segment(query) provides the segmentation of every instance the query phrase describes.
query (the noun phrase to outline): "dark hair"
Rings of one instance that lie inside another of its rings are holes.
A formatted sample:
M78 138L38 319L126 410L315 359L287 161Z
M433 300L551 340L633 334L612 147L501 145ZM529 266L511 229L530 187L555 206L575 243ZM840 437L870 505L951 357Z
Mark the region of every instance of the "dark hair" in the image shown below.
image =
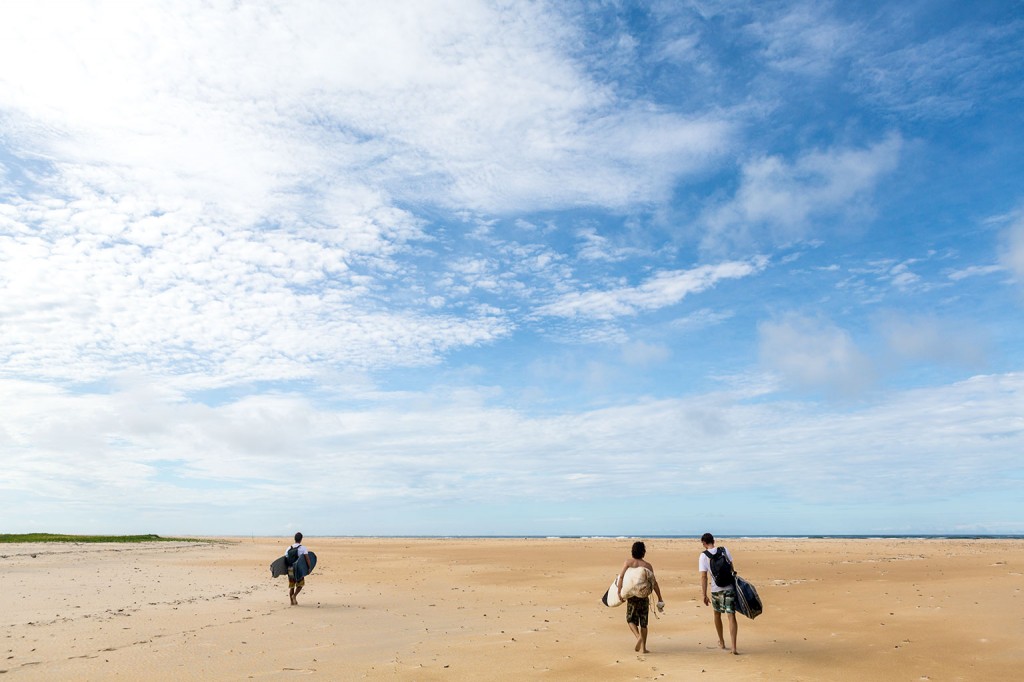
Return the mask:
M294 537L294 541L297 543L301 542L303 536L301 532L297 532Z
M632 557L636 559L643 559L646 553L646 548L644 542L638 541L633 543L631 550Z
M714 536L709 532L707 532L702 535L701 539L702 543L709 545L714 545L715 541Z

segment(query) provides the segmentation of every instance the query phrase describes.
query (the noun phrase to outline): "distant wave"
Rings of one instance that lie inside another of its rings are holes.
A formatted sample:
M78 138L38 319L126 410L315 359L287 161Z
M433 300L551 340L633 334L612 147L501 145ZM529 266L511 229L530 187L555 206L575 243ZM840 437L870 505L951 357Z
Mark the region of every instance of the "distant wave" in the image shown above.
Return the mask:
M846 540L880 540L895 539L918 540L982 540L991 539L1024 540L1024 534L812 534L792 535L742 534L730 535L723 534L715 536L719 540L810 540L823 539ZM554 535L532 535L528 534L506 535L445 535L322 535L317 537L328 538L397 539L472 540L477 539L515 539L560 540L564 539L579 540L613 540L618 541L636 538L653 539L699 539L699 535Z

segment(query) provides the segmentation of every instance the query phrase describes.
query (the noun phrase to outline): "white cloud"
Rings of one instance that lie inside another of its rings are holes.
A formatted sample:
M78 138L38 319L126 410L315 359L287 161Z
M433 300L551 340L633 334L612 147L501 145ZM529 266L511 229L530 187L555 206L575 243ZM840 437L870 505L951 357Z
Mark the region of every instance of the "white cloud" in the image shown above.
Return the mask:
M578 231L578 239L580 243L578 254L579 258L585 261L596 261L615 262L620 261L628 257L628 252L611 244L607 238L599 234L595 228L586 228Z
M657 273L639 285L601 291L574 292L562 295L556 301L538 308L537 313L545 316L568 317L580 317L607 320L622 316L634 315L676 304L688 295L699 293L713 287L721 280L741 278L756 274L767 266L767 259L760 257L747 261L737 261L701 266L688 270L666 271Z
M0 284L7 295L0 302L0 318L5 321L4 368L9 373L88 381L127 367L142 366L155 373L184 376L209 385L253 380L309 378L319 372L318 364L368 367L430 363L444 349L496 338L506 323L492 315L461 319L442 314L389 309L375 301L362 277L349 264L360 264L359 245L337 244L300 231L241 229L211 222L194 207L159 215L139 213L137 201L116 202L98 197L7 206L8 235L0 235Z
M749 160L743 165L740 185L730 200L708 211L702 220L709 230L704 242L705 248L714 250L733 245L743 247L766 243L786 244L814 235L813 218L831 214L847 214L860 208L859 201L868 196L879 180L896 167L902 142L898 136L893 135L866 149L837 149L807 152L790 164L778 156L767 156Z
M867 49L855 56L849 87L858 94L905 117L929 119L969 115L996 102L1012 102L1020 98L1022 90L1019 81L1007 82L1004 75L1015 72L1024 55L1021 39L1024 23L1019 19L1001 22L998 26L972 23L929 34L925 40L908 40L906 24L919 23L919 18L914 16L899 17L900 12L910 7L897 9L898 21L893 23L890 29L865 36Z
M688 119L675 114L640 110L623 114L583 111L561 113L578 119L571 129L539 131L548 139L536 140L536 127L548 112L523 112L515 130L497 130L477 147L444 149L439 159L451 182L449 192L440 196L452 206L467 206L482 210L502 212L515 209L566 208L581 206L625 207L666 199L678 178L706 167L732 144L732 126L724 120ZM427 194L415 198L426 200Z
M998 265L962 269L935 286L932 257L913 259L919 237L939 252L978 253L976 235L900 230L898 214L939 225L914 174L901 178L903 208L873 221L872 196L903 155L901 136L878 131L878 102L896 131L910 118L922 146L937 138L926 118L1013 96L1019 22L967 46L970 26L920 50L892 50L859 28L805 3L780 8L651 6L654 29L636 33L615 4L587 8L468 0L119 3L0 3L0 390L1 518L42 518L38 528L87 512L123 521L125 509L154 510L189 533L209 522L271 508L301 479L322 511L356 498L373 515L405 500L454 507L460 502L622 496L622 479L642 477L667 496L700 491L694 470L742 471L790 497L900 495L898 476L956 488L980 481L1001 485L1020 453L1020 376L985 377L921 392L866 392L876 368L901 363L935 383L985 362L986 341L953 316L967 301L950 282L998 271L1024 275L1024 227L1006 229ZM768 258L708 257L708 252L762 253L792 242L816 245L800 272L780 268L755 298L737 281L764 272ZM864 308L884 299L898 305L951 311L948 320L895 311L874 329L851 333ZM779 404L781 385L861 399L832 415L816 403ZM759 340L747 333L766 306L783 310L822 304L837 321L785 316L761 325ZM678 341L689 351L669 369L705 368L693 383L654 369L670 359ZM999 140L1008 117L993 106L974 135ZM834 244L824 232L856 223L870 242ZM1014 330L1003 299L985 299L1005 340ZM413 391L438 376L488 388ZM672 322L702 291L725 310L702 309ZM738 376L758 343L766 373ZM977 165L969 144L954 137L944 146ZM705 256L693 267L690 249L706 227ZM727 392L691 395L708 381L728 381ZM617 406L553 412L575 400ZM683 398L629 402L635 390ZM724 327L666 344L662 335L706 329ZM826 263L841 263L848 277L821 274ZM721 52L720 30L742 38ZM938 56L960 40L952 66ZM1000 48L986 62L977 45ZM521 399L534 413L503 407ZM973 295L994 283L977 277ZM826 114L807 118L811 100ZM275 513L253 526L273 528Z
M621 206L663 197L680 174L699 168L726 146L731 128L724 120L694 118L618 101L614 92L588 78L561 49L572 28L538 6L520 5L501 8L470 0L390 4L287 3L271 11L267 6L215 4L138 5L37 3L5 6L0 41L0 103L33 147L23 150L79 166L77 174L89 174L91 165L112 166L127 171L119 178L89 176L111 190L128 181L158 185L160 191L203 198L251 219L290 211L299 190L325 181L350 187L354 171L407 200L494 211L586 205Z
M1017 220L1006 229L1004 235L1004 241L1000 256L1002 262L1020 281L1024 281L1024 217Z
M958 270L952 271L948 274L949 280L958 281L969 278L983 276L1002 272L1006 269L1000 265L989 265L987 266L971 266Z
M907 262L899 263L894 266L888 274L891 279L892 284L899 289L907 289L919 283L920 277L909 269L914 261Z
M750 25L747 30L760 37L764 44L763 57L772 69L798 74L803 77L824 77L831 73L838 62L846 58L852 48L862 43L864 37L859 26L841 23L831 16L825 6L812 3L798 3L785 9L784 13Z
M657 344L647 343L640 341L634 341L623 346L622 351L623 359L627 365L635 367L646 367L659 365L667 360L671 357L671 350L663 344Z
M715 311L710 309L704 308L682 318L675 320L671 323L673 328L688 332L698 331L706 328L718 325L732 318L735 314L731 311Z
M117 519L127 509L142 516L169 509L164 522L190 528L205 527L204 516L219 509L257 525L270 522L261 515L300 481L310 507L330 506L351 498L377 518L395 501L434 503L500 503L512 499L565 500L567 496L623 496L622 479L644 480L647 494L695 494L705 482L691 476L695 469L711 462L724 476L741 473L760 490L773 489L795 500L882 502L968 490L1018 462L1024 431L1020 420L1024 376L983 376L933 389L891 393L881 404L826 413L802 403L746 402L743 394L721 393L621 405L604 409L542 417L485 405L487 396L471 390L387 396L359 410L327 407L290 393L254 396L213 408L189 403L166 390L138 384L110 394L75 394L29 382L0 381L0 399L11 408L0 414L0 437L6 455L0 514L16 516L15 500L46 500L49 526L66 523L67 504ZM576 481L571 491L564 486L567 477Z
M932 316L910 315L889 315L882 323L882 331L886 337L890 350L901 360L918 362L923 361L955 367L964 367L974 370L983 368L987 360L987 342L978 326L964 326L961 321L943 320Z
M875 371L872 362L858 347L848 332L826 321L791 314L781 320L763 322L758 326L761 360L764 365L778 374L787 383L802 389L821 391L840 396L855 396L873 384Z
M641 101L624 101L564 52L575 28L541 6L438 1L417 3L146 4L41 2L0 7L0 141L32 174L0 211L0 280L6 295L0 313L9 331L2 355L6 372L85 381L135 365L157 374L187 376L203 385L311 377L326 365L359 368L429 364L449 349L494 340L511 329L501 311L480 301L453 315L438 302L464 303L471 292L524 296L526 276L549 280L565 274L551 249L501 244L502 263L474 256L446 258L453 272L427 276L417 270L410 254L443 253L450 246L415 212L417 204L501 212L588 205L619 208L664 197L681 175L701 167L728 145L731 126L723 119L682 116ZM417 309L411 298L431 304Z

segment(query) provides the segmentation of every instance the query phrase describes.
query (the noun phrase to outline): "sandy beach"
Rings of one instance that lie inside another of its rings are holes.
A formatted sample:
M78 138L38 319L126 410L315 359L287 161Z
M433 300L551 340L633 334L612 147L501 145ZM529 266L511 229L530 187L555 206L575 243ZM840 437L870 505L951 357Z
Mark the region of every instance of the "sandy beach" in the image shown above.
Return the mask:
M12 680L243 679L560 680L1019 680L1024 658L1024 540L720 540L735 556L739 572L758 587L766 611L754 621L740 617L739 657L718 650L710 609L699 602L698 540L649 540L647 557L656 569L667 604L661 618L651 620L648 655L635 654L623 608L605 608L598 600L628 553L630 541L603 539L320 539L310 535L305 541L320 559L296 608L289 605L286 579L271 579L268 564L283 553L287 538L226 539L205 543L0 545L3 604L0 673Z

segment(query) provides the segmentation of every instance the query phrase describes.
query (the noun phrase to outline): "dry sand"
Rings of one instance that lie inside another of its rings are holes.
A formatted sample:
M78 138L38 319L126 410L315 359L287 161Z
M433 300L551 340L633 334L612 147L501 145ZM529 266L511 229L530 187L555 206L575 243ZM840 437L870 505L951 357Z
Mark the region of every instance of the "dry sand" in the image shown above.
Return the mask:
M306 539L320 561L296 607L289 606L286 579L271 580L267 565L284 551L287 539L237 539L205 544L89 545L85 544L1 545L0 673L10 680L229 680L285 678L443 680L1015 680L1024 678L1024 542L1013 540L721 540L735 556L740 573L758 587L766 612L755 621L739 617L739 657L718 650L710 609L699 602L698 540L651 540L647 557L655 567L668 606L660 619L651 618L649 655L635 654L623 608L606 608L598 600L630 549L628 540Z

